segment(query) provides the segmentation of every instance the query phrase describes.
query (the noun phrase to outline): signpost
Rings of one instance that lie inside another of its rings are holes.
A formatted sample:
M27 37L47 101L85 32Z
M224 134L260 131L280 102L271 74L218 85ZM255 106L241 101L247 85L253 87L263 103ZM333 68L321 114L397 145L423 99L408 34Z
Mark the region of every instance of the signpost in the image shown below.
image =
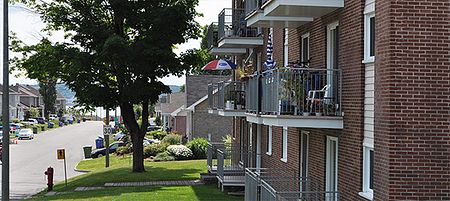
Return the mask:
M106 109L106 119L105 124L103 128L103 132L105 141L105 166L106 168L109 167L109 140L110 136L112 133L112 127L110 125L110 120L109 111L110 110Z
M60 160L64 160L64 167L65 181L65 185L67 188L67 169L66 164L65 149L57 149L57 159Z

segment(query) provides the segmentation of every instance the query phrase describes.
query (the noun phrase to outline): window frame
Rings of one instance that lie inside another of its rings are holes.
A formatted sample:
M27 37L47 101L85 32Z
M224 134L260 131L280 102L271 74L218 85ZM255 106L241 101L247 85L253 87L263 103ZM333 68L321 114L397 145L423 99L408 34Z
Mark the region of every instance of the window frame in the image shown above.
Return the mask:
M288 66L289 64L289 30L288 28L284 28L283 35L283 59L284 67Z
M373 185L373 161L369 160L371 159L370 154L374 154L374 150L373 146L367 145L366 144L363 148L363 173L362 171L363 181L362 192L359 193L359 195L369 200L373 200L373 189L370 188L371 182L371 180ZM374 155L372 155L372 159L374 160Z
M267 133L267 141L266 154L270 156L272 155L272 142L273 134L273 130L272 126L268 126Z
M310 48L311 50L310 46L311 42L310 41L310 34L309 32L304 34L301 37L301 61L303 62L307 62L310 58ZM304 42L305 44L305 39L309 39L306 41L308 42L307 51L307 58L304 58L305 52L306 50L305 49Z
M374 23L376 23L375 12L375 0L367 0L366 3L364 11L364 54L363 63L374 63L375 61L375 55L376 51L377 50L373 49L374 53L373 57L371 54L372 46L376 46L376 42L374 37L374 45L371 44L371 36L372 38L371 29L371 21L372 17L374 19ZM376 26L374 29L374 35L376 35Z
M282 142L281 157L281 161L286 162L287 162L288 156L288 127L283 127L282 134Z

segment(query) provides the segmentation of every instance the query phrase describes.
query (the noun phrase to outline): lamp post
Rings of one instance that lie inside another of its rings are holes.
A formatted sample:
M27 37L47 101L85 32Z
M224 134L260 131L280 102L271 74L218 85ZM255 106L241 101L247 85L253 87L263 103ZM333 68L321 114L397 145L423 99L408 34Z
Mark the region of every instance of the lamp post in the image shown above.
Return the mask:
M4 132L2 143L2 201L8 201L9 199L10 181L9 183L10 178L9 171L10 167L9 154L9 145L10 141L9 134L10 127L9 126L9 68L8 64L9 60L9 49L8 47L9 43L8 36L9 32L8 25L8 0L3 0L3 90L2 99L3 97L2 106L2 116L3 134Z

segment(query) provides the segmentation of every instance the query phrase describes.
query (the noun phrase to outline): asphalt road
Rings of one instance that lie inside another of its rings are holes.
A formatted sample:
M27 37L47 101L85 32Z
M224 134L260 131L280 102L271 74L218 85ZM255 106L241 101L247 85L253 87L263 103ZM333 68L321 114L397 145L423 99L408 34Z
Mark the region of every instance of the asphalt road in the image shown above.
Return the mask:
M84 122L84 123L72 125L48 131L35 135L34 140L21 140L16 144L11 145L10 188L11 199L23 199L39 192L46 187L46 177L44 173L49 166L54 167L54 182L64 181L64 165L63 160L57 160L57 148L64 148L66 153L67 171L68 178L83 174L74 171L74 168L79 161L83 159L83 152L82 148L85 144L94 146L96 137L102 133L102 122Z

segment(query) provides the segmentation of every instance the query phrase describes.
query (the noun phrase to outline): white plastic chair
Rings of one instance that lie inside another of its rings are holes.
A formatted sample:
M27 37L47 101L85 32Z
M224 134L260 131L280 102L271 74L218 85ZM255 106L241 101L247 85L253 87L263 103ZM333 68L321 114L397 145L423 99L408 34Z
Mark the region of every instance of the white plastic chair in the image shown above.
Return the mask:
M309 109L312 113L315 102L319 102L319 103L323 100L328 98L329 92L329 85L325 85L321 90L310 90L308 93L307 101L310 101L310 107ZM320 94L324 94L323 97L324 98L321 98Z

